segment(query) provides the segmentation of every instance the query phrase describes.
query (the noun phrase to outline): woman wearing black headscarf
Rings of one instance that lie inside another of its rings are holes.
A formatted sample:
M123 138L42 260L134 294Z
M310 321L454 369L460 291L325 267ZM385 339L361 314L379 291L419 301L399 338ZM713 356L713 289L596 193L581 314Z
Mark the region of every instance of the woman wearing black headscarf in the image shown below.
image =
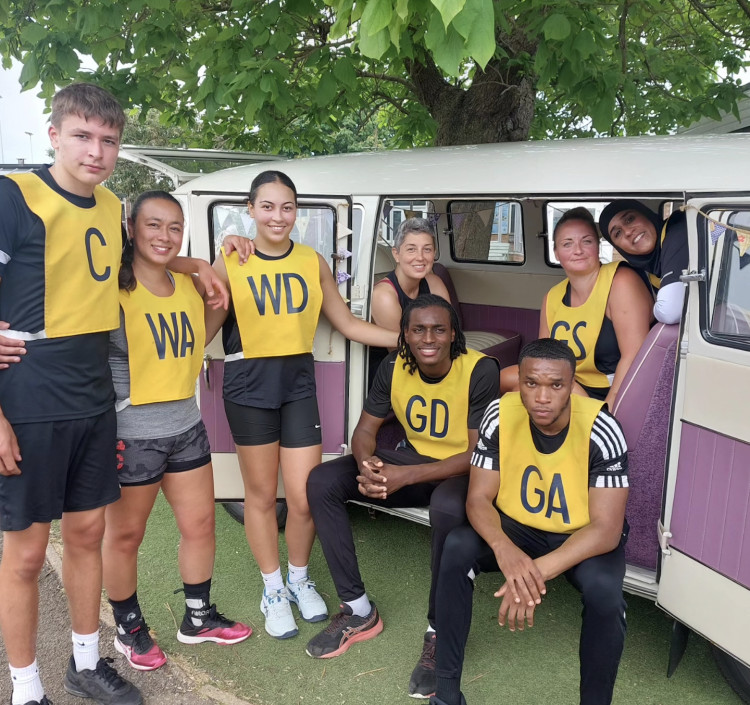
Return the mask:
M623 199L612 202L603 210L599 220L599 227L602 234L632 267L643 273L656 296L654 315L658 321L669 324L679 323L682 311L685 289L679 277L688 267L688 248L685 212L677 211L667 221L637 200Z

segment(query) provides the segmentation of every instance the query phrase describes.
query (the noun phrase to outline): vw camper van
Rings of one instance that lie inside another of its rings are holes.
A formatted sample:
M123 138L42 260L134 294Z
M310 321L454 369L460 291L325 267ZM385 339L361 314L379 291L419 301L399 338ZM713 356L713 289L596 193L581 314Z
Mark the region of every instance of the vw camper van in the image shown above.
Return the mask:
M373 284L394 267L389 250L400 221L415 215L431 219L439 235L435 270L446 283L472 347L491 349L504 366L514 363L521 345L537 337L542 297L563 275L552 253L551 234L556 221L569 207L584 206L597 216L611 199L636 198L662 213L686 209L691 264L682 276L688 293L680 325L655 324L621 388L613 410L623 425L630 449L631 491L627 513L631 528L625 590L652 599L675 620L669 669L676 667L689 629L714 643L723 672L746 702L750 702L750 429L748 418L750 377L750 135L554 141L437 148L308 158L231 168L194 179L176 190L188 216L190 254L212 260L227 232L253 237L253 225L245 204L252 177L269 167L288 173L300 193L295 239L312 246L328 261L341 293L355 315L368 320ZM344 339L321 316L314 347L325 460L346 453L367 392L368 349ZM217 500L242 500L242 483L221 400L223 357L220 339L208 347L200 387L201 408L212 440ZM396 514L427 523L426 510L394 510ZM602 243L602 260L611 259L612 250Z

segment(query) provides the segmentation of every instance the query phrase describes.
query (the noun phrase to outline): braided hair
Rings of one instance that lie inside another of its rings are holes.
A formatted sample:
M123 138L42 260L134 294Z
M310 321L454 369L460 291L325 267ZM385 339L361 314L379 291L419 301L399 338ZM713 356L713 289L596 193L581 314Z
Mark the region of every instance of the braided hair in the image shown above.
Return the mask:
M449 311L451 328L455 335L450 348L450 359L455 360L462 354L467 354L466 340L459 321L457 313L450 303L441 297L433 294L422 294L407 304L402 313L398 343L398 355L403 361L403 368L409 367L409 374L414 374L418 367L417 363L405 339L405 332L410 325L411 313L415 310L436 307Z

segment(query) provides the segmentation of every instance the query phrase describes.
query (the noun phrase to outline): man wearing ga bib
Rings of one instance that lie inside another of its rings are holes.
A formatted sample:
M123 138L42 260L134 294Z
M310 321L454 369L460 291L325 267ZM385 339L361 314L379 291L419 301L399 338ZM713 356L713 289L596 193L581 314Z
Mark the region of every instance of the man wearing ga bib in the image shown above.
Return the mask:
M334 617L329 627L310 641L306 652L317 659L338 656L356 642L375 637L383 628L376 606L369 601L359 570L345 503L365 497L372 503L395 507L430 506L433 575L428 612L429 628L424 640L426 659L413 673L410 693L424 698L434 691L434 582L445 537L451 529L465 522L464 503L470 455L486 400L497 396L499 380L498 361L466 348L463 335L451 305L437 295L422 295L404 309L398 350L389 354L379 368L352 439L352 455L319 465L308 478L308 498L320 541L342 603L342 612ZM376 433L392 408L405 431L407 440L395 450L376 448Z
M533 626L535 610L546 593L545 582L562 574L582 594L583 616L580 640L580 705L607 705L611 700L626 630L622 585L625 569L624 546L628 534L624 511L628 494L627 449L620 425L603 407L602 401L571 394L576 361L570 346L547 337L529 344L520 353L520 393L509 393L489 405L480 426L479 439L472 457L466 510L471 525L457 528L447 537L439 571L436 602L439 639L437 646L437 689L431 705L458 705L466 702L460 689L465 647L470 629L474 580L480 572L502 571L506 582L494 595L501 599L498 623L514 631Z
M38 577L44 563L51 521L60 518L64 546L63 577L71 615L73 651L65 678L65 690L75 695L118 705L136 705L142 702L139 691L99 657L98 636L101 583L101 548L105 506L120 497L113 448L116 432L113 386L107 360L108 331L118 326L117 279L121 248L120 203L116 196L99 185L114 169L125 118L121 107L108 92L89 84L71 84L53 98L49 135L55 154L55 164L33 172L0 179L0 319L10 325L3 335L26 347L24 361L0 372L0 527L5 532L0 577L0 621L13 683L12 705L48 704L38 673L35 654L38 613Z

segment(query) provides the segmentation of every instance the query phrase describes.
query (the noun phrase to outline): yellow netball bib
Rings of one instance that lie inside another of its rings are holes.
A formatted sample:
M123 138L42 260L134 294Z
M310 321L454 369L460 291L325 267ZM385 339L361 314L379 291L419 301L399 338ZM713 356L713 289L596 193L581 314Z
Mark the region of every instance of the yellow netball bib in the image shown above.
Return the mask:
M395 414L405 431L408 440L418 453L440 460L468 450L468 432L469 394L471 375L478 361L486 356L470 349L453 361L450 371L442 381L433 384L424 382L417 371L412 375L403 366L403 359L400 355L396 357L391 387L391 403Z
M130 403L136 405L191 398L194 394L196 381L201 368L205 343L204 305L189 275L174 273L175 291L170 297L157 297L140 284L131 292L121 290L119 296L125 320L130 378Z
M581 384L589 387L606 388L611 386L607 376L595 367L595 348L600 334L610 290L619 262L614 262L601 266L595 286L585 303L575 307L564 305L563 300L568 282L567 278L549 290L546 301L546 318L551 337L566 342L576 356L576 380Z
M505 514L525 525L542 530L558 533L570 533L590 523L588 508L589 454L591 429L604 402L573 394L571 398L571 416L569 428L563 445L554 453L546 454L537 451L531 433L529 416L518 393L507 393L499 401L499 449L500 485L496 501L497 507Z
M118 327L119 319L117 280L122 246L121 229L121 205L117 197L104 187L96 186L94 192L96 204L93 208L78 208L43 182L36 174L27 173L8 176L18 185L30 210L43 221L45 229L45 272L44 331L49 339L111 330Z
M287 256L276 258L252 256L240 267L236 251L228 257L222 252L228 275L242 346L243 358L278 357L312 352L313 342L323 298L320 283L319 259L315 249L295 242L291 251Z

